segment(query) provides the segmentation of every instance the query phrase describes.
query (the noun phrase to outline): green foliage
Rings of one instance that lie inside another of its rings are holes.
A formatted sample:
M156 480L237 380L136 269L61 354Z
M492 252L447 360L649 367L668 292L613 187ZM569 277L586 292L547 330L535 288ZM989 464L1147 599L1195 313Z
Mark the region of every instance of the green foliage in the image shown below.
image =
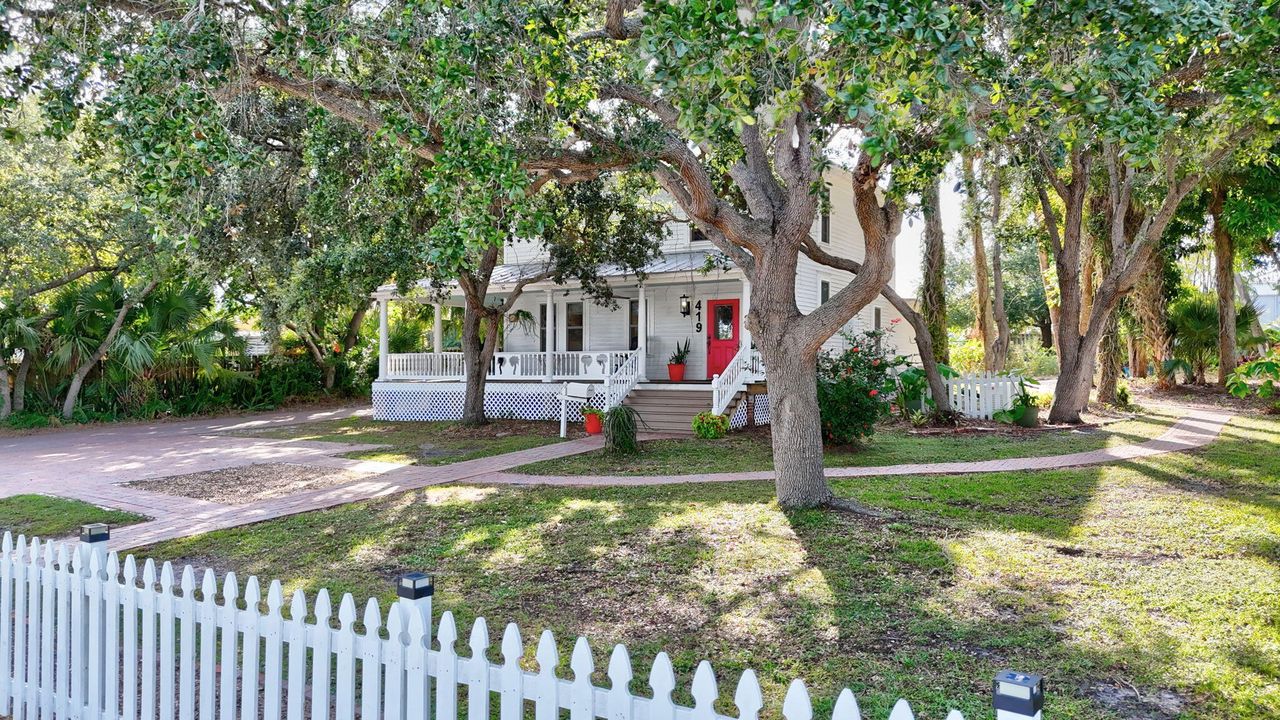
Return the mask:
M719 439L724 437L728 432L730 424L727 416L707 411L696 414L692 421L692 429L697 437L705 439Z
M675 349L669 358L668 363L675 365L682 365L686 363L691 351L691 340L687 338L683 344L677 343Z
M1258 397L1267 399L1276 398L1272 402L1273 409L1280 410L1280 349L1273 348L1269 354L1241 365L1227 378L1227 389L1232 395L1242 398L1246 397L1253 391ZM1251 381L1259 381L1256 389L1251 385Z
M825 354L819 357L817 392L824 441L830 444L851 444L874 434L874 424L890 412L889 396L897 387L892 372L907 365L906 357L893 354L884 344L885 330L844 335L849 348L838 354Z
M1010 424L1026 424L1034 414L1041 405L1042 399L1030 390L1036 383L1018 375L1018 389L1011 399L1011 404L1010 408L994 412L992 418L998 422ZM1004 374L1010 377L1010 372Z
M643 422L638 413L633 407L625 405L617 405L603 414L603 429L607 449L614 453L621 454L633 454L638 452L637 428L638 422Z
M923 410L926 406L935 407L936 403L928 395L929 387L927 375L921 367L907 366L896 375L896 398L900 406L901 412L908 417L916 411ZM956 377L960 374L947 365L939 362L938 367L939 374L944 378L951 378Z
M1169 320L1174 333L1174 361L1167 362L1166 373L1181 369L1188 382L1205 382L1206 368L1216 365L1219 333L1218 309L1216 296L1196 290L1187 290L1169 305ZM1239 337L1248 337L1250 327L1258 315L1257 309L1251 305L1242 305L1237 310L1237 332Z

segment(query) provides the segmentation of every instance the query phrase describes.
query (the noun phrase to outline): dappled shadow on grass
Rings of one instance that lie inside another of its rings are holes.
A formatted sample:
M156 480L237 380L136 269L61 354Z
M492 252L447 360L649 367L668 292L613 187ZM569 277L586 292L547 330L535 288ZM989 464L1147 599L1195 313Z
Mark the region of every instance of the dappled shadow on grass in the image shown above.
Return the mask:
M774 713L791 678L804 677L823 717L840 687L854 688L869 717L885 717L897 697L907 697L923 718L941 718L952 705L974 718L988 715L990 674L1006 665L1049 675L1052 715L1067 718L1114 718L1083 689L1088 682L1129 682L1142 689L1174 687L1196 717L1252 717L1274 712L1280 699L1264 688L1280 618L1264 599L1276 572L1255 557L1270 535L1240 514L1276 511L1170 482L1156 473L1239 485L1233 453L1256 452L1256 429L1232 447L1129 464L1052 472L836 481L837 492L905 515L902 522L881 522L834 511L781 512L769 482L598 488L448 486L168 543L150 553L165 558L201 555L238 571L280 578L311 593L320 587L391 601L392 578L410 569L437 573L436 609L455 611L464 631L478 614L487 617L495 640L507 620L519 621L530 657L539 630L555 630L564 664L576 635L592 639L600 685L612 642L625 642L633 651L639 695L654 654L669 651L680 677L679 701L689 702L688 683L698 660L712 660L726 698L744 668L757 670ZM1248 472L1258 478L1266 465L1259 460Z

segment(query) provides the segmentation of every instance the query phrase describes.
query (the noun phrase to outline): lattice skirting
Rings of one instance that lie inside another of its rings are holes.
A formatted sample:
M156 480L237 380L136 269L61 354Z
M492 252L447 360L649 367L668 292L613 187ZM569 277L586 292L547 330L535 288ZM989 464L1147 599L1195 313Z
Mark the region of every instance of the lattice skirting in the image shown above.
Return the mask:
M770 424L768 394L754 396L755 419L756 425L763 425ZM730 419L730 429L740 429L746 427L747 421L747 406L746 397L742 397L739 401Z
M465 383L374 382L372 390L374 419L396 421L434 421L462 419L465 394ZM485 413L491 419L558 420L560 416L560 403L558 397L562 389L561 384L517 383L489 383L486 388ZM579 405L571 401L568 405L568 421L581 422L582 418Z

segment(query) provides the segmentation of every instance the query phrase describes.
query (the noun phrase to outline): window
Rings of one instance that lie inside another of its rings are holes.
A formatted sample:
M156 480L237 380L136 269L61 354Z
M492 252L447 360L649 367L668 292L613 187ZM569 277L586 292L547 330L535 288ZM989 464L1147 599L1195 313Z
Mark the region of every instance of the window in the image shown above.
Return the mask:
M547 336L546 329L548 325L547 312L547 304L539 304L538 322L539 352L545 352L548 350L547 345Z
M584 351L584 307L582 302L571 302L565 304L566 314L565 320L566 338L565 349L569 351Z
M706 242L707 238L703 231L692 224L690 224L690 239L691 243Z
M878 331L882 328L882 316L880 307L875 307L873 310L873 319L874 329ZM877 337L875 342L877 351L879 351L882 347L882 338Z
M827 281L820 281L820 304L825 304L830 298L830 283Z
M830 244L830 216L829 211L824 211L821 216L820 233L820 239L822 243Z
M715 325L715 334L717 340L734 340L734 309L732 305L724 304L714 305Z
M639 328L639 300L633 300L629 302L629 349L634 350L638 350Z
M875 307L873 312L874 322L874 330L880 330L882 326L882 319L881 308Z

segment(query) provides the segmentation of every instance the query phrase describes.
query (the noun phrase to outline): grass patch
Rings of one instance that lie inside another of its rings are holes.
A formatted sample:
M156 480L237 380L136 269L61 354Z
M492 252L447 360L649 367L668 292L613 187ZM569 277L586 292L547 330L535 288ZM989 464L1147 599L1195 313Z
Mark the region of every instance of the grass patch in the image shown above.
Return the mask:
M385 447L344 453L341 457L407 464L442 465L527 449L560 441L557 423L504 420L495 420L484 426L469 427L457 422L397 422L372 420L365 418L344 419L238 432L243 436L356 444L377 444Z
M127 512L102 508L85 502L35 494L27 494L0 499L0 532L9 531L15 535L20 534L45 538L57 538L76 534L84 523L106 523L114 527L129 525L144 521L145 517Z
M1280 453L1258 451L1280 444L1280 418L1238 418L1220 440L1195 453L1173 454L1110 466L1048 472L839 480L833 485L840 495L905 513L905 520L886 524L832 511L782 512L769 482L603 488L445 486L170 542L144 551L162 561L193 558L314 592L321 587L392 601L392 578L411 569L437 573L436 611L453 610L466 638L472 618L483 614L494 634L508 620L519 622L530 654L542 628L554 629L566 665L575 636L589 636L601 672L614 642L632 649L639 692L652 657L662 648L670 653L680 677L679 701L689 703L688 684L699 660L711 659L727 697L743 668L755 668L768 695L767 717L774 718L789 680L803 676L818 704L817 718L829 712L839 687L852 687L868 717L885 717L896 698L905 696L922 718L941 718L952 705L970 717L989 716L989 678L1003 666L1047 674L1051 689L1045 716L1093 720L1119 717L1091 687L1131 684L1146 698L1172 691L1187 718L1280 717ZM1128 717L1161 717L1142 705Z
M881 427L862 447L828 448L825 458L826 467L878 466L912 463L971 461L1054 455L1088 451L1145 441L1160 435L1177 421L1169 409L1156 408L1139 417L1094 428L1023 433L1001 432L948 435L917 435L898 427ZM734 433L721 440L710 441L693 438L642 442L640 454L625 457L600 450L521 466L512 471L534 475L667 475L772 470L773 462L768 432Z

